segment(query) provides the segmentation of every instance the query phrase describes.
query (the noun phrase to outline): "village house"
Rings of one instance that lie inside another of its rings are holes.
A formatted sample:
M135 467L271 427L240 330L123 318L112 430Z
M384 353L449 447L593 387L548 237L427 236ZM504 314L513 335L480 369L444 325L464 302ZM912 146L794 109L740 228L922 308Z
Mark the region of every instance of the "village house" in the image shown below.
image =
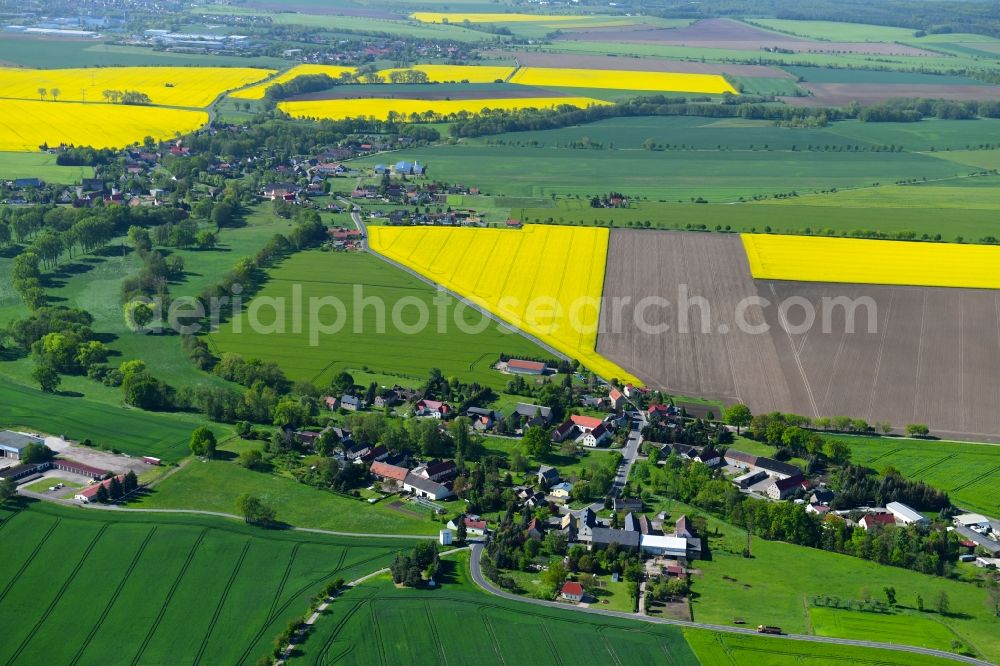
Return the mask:
M566 482L562 482L552 486L549 490L549 495L554 498L562 500L568 500L572 494L573 484Z
M766 491L769 498L776 500L781 500L786 498L795 492L800 487L803 480L800 474L799 476L782 478L778 477L772 477L772 482L767 487Z
M472 425L474 429L481 431L489 430L493 428L497 422L504 417L501 413L487 408L471 407L466 410L466 416L472 420Z
M526 419L525 426L546 426L552 421L552 413L550 408L533 404L519 402L515 406L514 411L519 417Z
M433 460L420 465L411 471L412 474L428 480L440 482L446 481L456 477L458 470L453 460L440 461L442 460Z
M366 402L362 399L356 396L348 395L343 395L340 400L340 407L348 411L359 411L364 410L367 406Z
M584 594L584 590L580 583L571 581L563 584L559 595L565 600L577 603L582 601Z
M525 536L530 539L537 541L541 541L544 536L544 531L545 527L542 521L536 517L531 519L525 531Z
M545 465L541 465L537 473L537 484L544 487L549 487L557 483L561 480L560 474L557 468Z
M627 402L626 397L622 392L615 388L612 388L609 393L608 400L610 406L613 410L618 411L622 409Z
M867 514L860 519L858 524L867 531L877 526L895 525L895 517L890 513L870 513L872 514Z
M414 408L415 415L421 417L428 417L438 419L444 419L451 414L452 408L445 402L423 399L415 403Z

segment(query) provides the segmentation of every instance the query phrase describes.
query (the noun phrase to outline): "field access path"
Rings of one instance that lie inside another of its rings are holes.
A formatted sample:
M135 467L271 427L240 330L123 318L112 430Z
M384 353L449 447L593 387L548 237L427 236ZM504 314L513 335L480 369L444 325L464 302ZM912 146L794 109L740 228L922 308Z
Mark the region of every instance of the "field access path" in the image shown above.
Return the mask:
M921 647L871 641L798 634L783 634L779 635L759 634L753 629L660 618L593 608L584 608L557 602L524 597L505 592L497 588L484 577L481 568L483 545L478 543L471 546L470 567L473 581L486 592L512 601L581 612L659 624L664 624L697 629L703 629L725 633L753 635L782 640L790 640L882 649L928 655L965 663L983 666L990 666L990 662L948 652Z

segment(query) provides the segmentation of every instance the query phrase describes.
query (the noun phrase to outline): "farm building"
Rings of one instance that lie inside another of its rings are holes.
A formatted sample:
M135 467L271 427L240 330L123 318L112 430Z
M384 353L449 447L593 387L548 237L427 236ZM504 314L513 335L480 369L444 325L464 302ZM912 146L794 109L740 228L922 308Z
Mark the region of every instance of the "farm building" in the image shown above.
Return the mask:
M13 481L18 481L47 470L52 465L48 462L33 464L20 464L11 466L0 470L0 480Z
M896 521L905 525L914 524L928 524L928 519L912 508L900 502L890 502L886 504L886 509L895 517Z
M506 364L507 371L512 374L533 375L541 375L545 373L546 366L543 362L539 362L517 359L509 359Z
M370 470L373 475L383 480L400 482L404 481L409 472L406 468L377 461L372 463Z
M643 534L640 541L640 548L645 552L655 555L670 557L678 559L687 559L687 554L688 542L686 538L675 536L661 536L657 535Z
M591 535L591 541L592 547L605 547L609 546L613 543L617 543L620 548L635 550L639 548L642 536L639 532L635 532L618 529L599 527L593 527Z
M55 469L78 474L96 480L103 478L109 471L101 469L70 460L59 458L52 459L52 465Z
M449 488L441 484L414 474L410 473L405 478L403 482L403 489L418 497L434 500L441 500L451 496L452 492Z
M44 440L40 438L25 434L8 430L0 431L0 457L8 457L20 459L23 451L28 445L34 444L44 445Z
M453 538L453 532L449 529L443 529L439 531L439 543L446 546L452 544Z
M75 500L84 504L89 503L95 499L99 488L103 487L108 490L112 482L112 479L105 480L88 486L79 490L74 497ZM119 475L114 477L121 484L124 480L126 475Z

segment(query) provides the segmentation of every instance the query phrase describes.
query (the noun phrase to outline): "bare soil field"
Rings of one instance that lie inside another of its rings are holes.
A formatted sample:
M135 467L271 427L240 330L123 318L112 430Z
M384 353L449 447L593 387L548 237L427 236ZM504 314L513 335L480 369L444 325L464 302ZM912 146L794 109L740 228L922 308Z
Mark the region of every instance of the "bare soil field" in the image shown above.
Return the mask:
M782 98L785 103L796 106L842 106L854 101L863 104L875 104L896 98L935 98L958 100L1000 100L1000 86L960 85L908 84L814 83L801 83L799 86L813 92L811 97L788 97Z
M673 325L667 333L641 332L631 319L634 309L624 308L624 324L618 329L602 326L596 350L651 384L673 392L747 403L755 412L777 410L816 416L845 415L873 422L888 421L898 428L908 423L926 423L936 436L1000 441L1000 383L1000 291L752 280L738 236L616 230L611 235L604 297L632 296L633 307L642 297L659 295L679 304L678 289L686 284L689 298L705 297L711 313L708 333L699 329L700 309L696 303L688 307L689 333L676 329L678 306L648 308L646 321ZM867 299L874 305L875 328L869 331L866 306L857 308L851 333L843 307L829 307L830 316L823 317L824 303L840 297ZM746 310L748 324L766 322L769 331L757 334L739 330L736 317L738 302L749 295L767 300ZM794 329L803 322L806 302L816 315L816 323L805 332ZM790 304L784 319L776 304Z
M712 74L729 74L737 76L772 78L795 78L784 70L768 66L709 63L650 58L633 58L616 56L584 55L543 52L522 52L494 51L484 54L489 57L512 61L516 59L522 66L554 68L583 69Z
M726 19L706 19L682 28L666 29L639 29L598 27L564 32L558 39L569 41L607 41L627 43L651 43L736 50L779 49L800 53L853 53L879 55L918 56L936 56L940 55L915 47L893 43L871 42L832 42L812 40L769 31L740 22Z

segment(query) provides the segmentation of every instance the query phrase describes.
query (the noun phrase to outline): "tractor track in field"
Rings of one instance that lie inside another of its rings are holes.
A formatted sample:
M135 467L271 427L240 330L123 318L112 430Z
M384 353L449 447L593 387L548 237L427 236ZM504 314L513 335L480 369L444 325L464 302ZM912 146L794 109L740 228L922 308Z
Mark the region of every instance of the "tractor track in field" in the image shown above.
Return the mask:
M362 606L367 603L368 599L361 599L354 603L337 622L333 629L331 635L317 654L316 663L323 664L330 649L344 626Z
M179 587L197 552L210 528L204 528L199 534L189 551L162 604L159 612L150 627L131 663L134 666L138 666L144 653L152 639L169 606L173 596Z
M64 594L86 562L89 556L101 538L110 526L109 522L99 529L86 548L71 572L67 577L46 609L39 618L8 661L8 666L15 664L21 654L25 650L56 607Z
M41 549L61 522L61 519L56 519L30 554L8 583L0 593L0 603L4 600L11 589L27 568L36 558Z
M135 569L149 543L158 529L154 526L148 533L133 557L128 567L122 576L115 590L95 623L84 639L71 661L71 666L75 666L79 661L100 629L120 595Z
M271 616L266 619L250 642L236 664L244 664L254 646L277 618L282 613L301 595L309 589L324 582L337 574L343 566L345 557L348 549L344 548L336 569L305 584L290 595L286 601L277 608ZM361 565L383 556L379 554L350 565L351 567Z
M212 634L220 616L223 608L252 544L252 539L248 539L244 546L222 593L220 597L193 662L196 666L200 663Z

